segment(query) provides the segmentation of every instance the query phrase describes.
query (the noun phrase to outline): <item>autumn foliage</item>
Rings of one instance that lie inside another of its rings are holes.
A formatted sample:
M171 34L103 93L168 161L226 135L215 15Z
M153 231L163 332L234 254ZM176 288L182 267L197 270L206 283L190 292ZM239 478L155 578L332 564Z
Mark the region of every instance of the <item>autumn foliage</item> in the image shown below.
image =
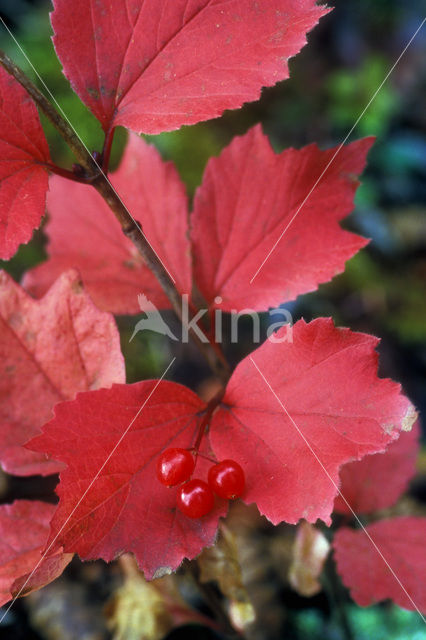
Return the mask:
M273 524L323 521L330 528L333 512L347 519L332 541L338 572L360 606L389 597L405 608L426 610L426 600L421 581L425 518L382 519L366 527L383 558L352 516L376 512L395 503L414 474L417 443L416 412L396 382L378 377L377 338L335 326L330 317L295 323L291 342L280 331L244 358L227 378L215 407L184 386L164 379L127 384L114 314L137 314L140 291L160 310L172 307L170 300L103 197L87 180L71 180L56 174L34 102L12 76L0 68L0 252L8 260L40 224L47 203L48 260L26 273L20 287L4 271L0 277L0 418L0 460L4 471L18 476L59 474L57 506L23 500L0 507L0 597L3 603L56 579L73 556L111 561L124 552L132 552L148 580L175 571L185 558L192 559L216 540L219 523L226 516L229 502L216 496L213 509L203 518L188 518L176 508L177 487L167 488L156 477L157 459L167 447L192 448L207 415L197 459L197 476L206 481L212 460L234 459L245 471L246 485L241 501L254 505ZM117 125L131 129L120 166L107 176L180 293L188 295L191 307L235 313L248 308L261 312L315 289L345 269L345 263L369 241L339 226L353 208L353 200L373 139L367 138L321 151L315 144L276 153L259 125L233 140L218 156L210 159L191 207L177 169L136 133L154 134L212 118L258 98L262 89L288 77L288 60L306 43L306 34L328 10L310 0L243 0L239 2L159 0L101 3L91 0L53 0L54 46L72 88L98 119L109 142Z

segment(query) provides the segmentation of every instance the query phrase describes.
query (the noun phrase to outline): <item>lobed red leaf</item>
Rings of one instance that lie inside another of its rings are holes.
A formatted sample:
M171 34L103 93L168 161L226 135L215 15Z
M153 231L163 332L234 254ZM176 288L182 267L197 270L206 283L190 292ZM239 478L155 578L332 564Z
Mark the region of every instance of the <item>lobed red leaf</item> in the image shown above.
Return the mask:
M168 573L176 569L185 557L194 558L204 546L213 544L219 519L226 511L226 505L218 500L213 513L194 521L181 514L176 506L177 487L168 489L157 480L156 465L159 454L167 447L188 448L194 444L197 414L205 405L194 393L182 386L171 382L144 381L131 385L115 385L110 389L78 394L74 401L55 406L55 418L45 425L43 434L33 439L27 446L39 452L46 452L68 466L61 472L57 492L61 500L52 522L51 540L59 533L57 542L67 551L73 550L83 559L102 558L108 562L124 551L132 551L148 579ZM207 461L199 459L196 470L196 477L206 476Z
M344 584L349 588L353 599L361 606L367 606L389 598L404 609L426 611L426 588L424 578L426 571L426 552L424 542L426 538L426 518L414 517L397 517L376 522L366 527L366 531L380 551L380 554L364 531L342 528L337 531L333 543L334 553L338 571Z
M35 105L21 85L0 66L0 258L8 260L14 255L20 244L29 242L34 229L38 227L45 212L46 193L48 186L48 174L43 164L50 161L48 146Z
M320 318L308 324L301 320L294 325L292 337L285 326L273 338L283 342L275 344L268 340L237 366L228 384L222 407L213 417L210 435L211 445L218 459L228 457L237 461L245 471L247 484L243 499L247 504L255 502L261 512L274 524L284 521L293 524L302 518L314 523L319 517L329 525L339 481L339 468L347 462L384 449L393 440L397 438L400 429L409 429L416 416L412 405L400 392L400 386L390 380L377 378L377 338L335 327L331 319Z
M62 275L40 301L33 300L4 272L0 272L0 458L4 471L18 475L48 474L58 472L64 465L23 448L22 444L39 432L41 426L51 418L54 405L61 401L73 398L78 391L108 386L115 382L123 382L125 377L124 363L120 348L119 336L113 317L97 309L82 288L78 275L72 271Z
M347 464L340 469L341 493L345 499L338 495L335 501L334 510L339 513L350 514L352 509L355 513L369 513L392 506L405 491L409 481L416 474L416 460L419 448L419 425L417 420L411 431L402 433L397 441L391 443L385 452L370 456L366 456L363 460ZM350 504L350 510L345 500Z
M17 595L24 595L41 588L55 579L61 574L72 558L72 554L65 554L60 550L54 553L49 554L42 560L42 555L49 533L49 526L56 506L38 501L16 500L13 504L0 506L0 606L4 604Z
M259 124L245 135L234 139L218 158L212 158L208 163L202 183L195 196L192 230L195 281L202 295L209 305L227 311L247 309L265 310L313 290L345 269L345 262L367 244L367 240L342 229L338 223L352 211L354 194L358 185L357 177L365 167L367 153L373 142L373 138L366 138L343 147L336 155L338 147L322 151L314 144L298 150L288 149L279 154L275 154Z
M99 307L117 314L137 313L141 311L138 302L138 294L143 292L157 308L170 308L170 303L155 277L145 265L135 246L125 237L117 220L102 197L91 187L55 176L51 179L48 200L48 208L51 218L46 227L50 241L48 246L49 260L26 273L23 283L30 292L38 296L42 295L58 275L68 268L78 268L88 292ZM110 176L113 185L134 218L141 224L144 234L182 292L190 292L190 254L187 233L187 199L184 187L172 163L164 163L155 148L136 135L131 135L119 169Z
M238 108L245 102L259 99L261 86L270 86L288 77L288 59L296 54L306 42L305 35L329 9L315 5L314 0L191 0L130 0L107 3L102 0L53 0L54 11L51 17L55 34L53 39L56 51L72 87L100 121L105 131L119 125L141 132L155 134L218 116L226 109Z

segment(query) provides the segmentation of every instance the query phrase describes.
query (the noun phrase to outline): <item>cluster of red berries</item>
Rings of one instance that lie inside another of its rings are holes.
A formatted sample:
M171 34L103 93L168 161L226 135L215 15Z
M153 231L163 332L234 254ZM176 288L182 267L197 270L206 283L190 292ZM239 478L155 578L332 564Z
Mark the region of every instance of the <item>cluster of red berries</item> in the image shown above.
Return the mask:
M242 495L245 485L244 471L238 463L233 460L227 459L215 464L209 469L208 478L208 483L200 479L190 479L195 468L197 454L190 450L179 448L167 448L160 456L157 462L157 477L162 484L171 487L181 484L177 498L177 505L184 514L191 518L199 518L207 514L214 508L214 493L224 499L234 499Z

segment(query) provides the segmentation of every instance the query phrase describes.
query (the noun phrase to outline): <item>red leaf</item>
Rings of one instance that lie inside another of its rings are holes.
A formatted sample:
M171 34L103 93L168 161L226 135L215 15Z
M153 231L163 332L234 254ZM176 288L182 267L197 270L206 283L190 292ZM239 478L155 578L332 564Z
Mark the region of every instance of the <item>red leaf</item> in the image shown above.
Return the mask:
M0 412L0 458L5 471L19 475L46 474L57 472L63 465L22 448L22 444L39 432L39 428L52 417L52 407L60 401L73 398L76 392L110 385L124 380L124 364L120 349L119 335L113 319L110 315L99 311L84 291L75 272L66 273L58 280L42 300L34 301L5 272L0 272L0 397L2 401Z
M99 307L117 314L141 312L136 296L142 292L159 308L169 308L170 304L157 280L144 264L136 248L124 235L116 218L103 199L93 188L55 176L51 180L47 207L52 218L45 227L50 239L48 250L50 260L28 272L24 279L24 285L32 293L38 296L45 292L55 278L64 270L73 267L78 268L88 292ZM141 223L145 235L172 276L181 292L190 292L190 255L187 233L187 199L183 185L172 163L164 163L155 148L136 135L131 135L119 169L111 175L112 183L135 219Z
M361 606L367 606L388 598L403 608L426 612L426 588L424 579L426 572L426 552L425 548L426 530L426 518L414 517L399 517L380 521L368 526L366 530L387 562L385 562L364 531L342 528L337 531L333 544L338 571L345 585L350 589L352 598ZM408 592L409 598L404 590Z
M50 555L40 562L42 553L49 534L49 525L56 507L50 504L36 501L17 500L12 505L0 505L0 606L4 604L17 595L25 595L44 586L59 576L63 571L72 558L72 554L64 554L60 551ZM29 577L36 567L34 573Z
M320 319L307 325L302 320L294 326L294 344L266 342L253 355L253 359L282 401L326 469L325 473L249 358L240 363L230 381L222 404L214 414L202 446L208 451L209 441L217 459L232 458L241 464L246 472L247 486L243 499L246 503L256 502L260 510L274 523L284 520L293 523L302 517L311 521L321 518L329 523L338 480L338 468L348 460L381 450L396 437L400 427L409 428L415 416L412 406L399 392L399 384L377 378L376 338L333 327L331 320ZM66 464L58 489L60 500L52 525L52 540L59 533L57 542L67 551L78 553L84 559L104 558L107 562L123 551L131 551L148 578L176 568L184 557L193 558L204 546L213 543L218 518L225 510L221 503L209 516L198 521L189 519L176 510L176 489L167 489L155 478L158 455L167 447L193 447L199 421L205 409L204 403L191 391L175 383L146 381L131 385L114 385L111 389L79 394L74 401L56 405L54 419L44 426L44 433L27 444L29 448L46 453ZM204 480L209 463L199 458L196 475Z
M345 262L367 243L365 239L341 229L339 222L353 209L353 197L358 184L356 177L364 169L367 153L374 139L366 137L343 148L332 161L337 148L321 151L313 144L300 150L290 149L276 155L258 125L230 144L218 158L212 158L207 166L202 185L196 193L192 223L196 282L206 301L213 306L228 311L245 309L264 310L312 290L344 269ZM223 301L212 302L219 295ZM315 187L316 182L324 171L324 175Z
M338 223L351 210L357 182L354 175L362 171L372 139L364 139L342 149L253 282L249 283L336 150L320 151L314 144L299 151L290 149L277 156L258 126L244 136L236 139L219 157L211 160L195 200L195 209L191 221L196 285L208 304L230 311L250 307L260 311L313 289L343 269L346 260L366 244L366 240L341 229ZM159 308L168 308L170 304L155 278L143 264L137 250L123 235L117 221L106 204L93 188L56 177L51 180L48 207L52 217L46 228L50 238L49 248L50 260L25 274L24 284L34 294L41 295L63 269L79 267L86 287L99 307L118 313L138 313L137 294L142 292ZM119 170L112 177L113 183L134 217L141 222L145 235L174 279L180 293L191 292L190 247L188 238L187 201L183 186L173 165L162 161L157 151L136 136L132 136ZM214 303L216 296L221 296L223 301Z
M38 227L45 210L46 193L48 186L48 174L42 163L50 161L48 146L39 119L37 110L32 100L16 80L0 66L0 259L11 259L21 243L27 243L31 238L34 229Z
M55 409L55 418L44 427L44 433L30 442L28 446L40 452L46 452L68 465L62 472L57 490L60 500L59 505L52 522L52 539L60 531L58 542L68 551L73 550L84 559L102 558L108 562L124 551L132 551L148 579L177 569L184 557L193 558L207 545L213 544L219 517L227 510L220 500L212 513L198 520L190 520L176 509L176 495L178 488L168 489L159 482L156 475L157 457L163 449L170 446L187 448L193 444L196 431L196 416L205 405L194 393L182 386L169 382L144 381L131 385L114 385L111 389L79 394L75 401L59 404ZM205 477L208 463L199 459L196 470L197 477Z
M241 107L244 102L259 99L261 86L270 86L288 77L288 59L296 54L306 42L305 35L329 9L316 6L314 0L234 0L226 2L219 0L135 0L105 4L96 0L53 0L55 9L52 15L55 48L73 88L100 121L105 130L118 125L153 134L219 116L226 109Z
M314 522L319 517L329 524L339 480L339 467L344 463L384 449L386 445L397 437L400 428L409 429L415 418L415 412L409 401L399 393L399 385L387 379L377 379L377 354L374 349L378 341L374 337L334 327L331 319L320 318L308 324L301 320L293 327L293 343L282 342L277 344L267 341L238 365L228 385L222 408L214 414L209 440L218 459L234 458L246 471L247 489L242 499L247 503L256 502L260 511L274 524L283 521L294 524L301 518ZM286 338L286 327L274 337ZM313 449L314 455L300 434L298 428ZM288 417L273 391L288 412Z
M417 421L410 432L402 433L396 442L392 442L384 453L366 457L361 461L349 463L340 470L341 493L349 504L353 511L357 513L370 513L377 510L392 506L405 491L409 481L416 474L416 462L419 446L419 426ZM336 498L334 509L340 513L348 514L353 513L339 494Z

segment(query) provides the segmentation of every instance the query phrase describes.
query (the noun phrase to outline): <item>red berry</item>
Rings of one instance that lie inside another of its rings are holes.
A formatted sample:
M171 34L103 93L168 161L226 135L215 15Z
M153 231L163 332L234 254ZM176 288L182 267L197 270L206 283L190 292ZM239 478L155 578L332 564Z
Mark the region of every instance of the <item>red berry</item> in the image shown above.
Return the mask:
M179 490L177 500L177 505L182 512L187 516L191 518L200 518L208 513L213 509L214 503L214 496L212 490L206 482L198 479L193 479L183 485Z
M164 450L157 460L157 477L161 483L169 487L179 484L187 480L193 473L195 466L195 459L192 453L186 449L178 448L169 448Z
M241 466L233 460L226 459L211 467L208 474L208 481L211 488L219 497L226 499L233 499L242 495L245 487L245 475Z

